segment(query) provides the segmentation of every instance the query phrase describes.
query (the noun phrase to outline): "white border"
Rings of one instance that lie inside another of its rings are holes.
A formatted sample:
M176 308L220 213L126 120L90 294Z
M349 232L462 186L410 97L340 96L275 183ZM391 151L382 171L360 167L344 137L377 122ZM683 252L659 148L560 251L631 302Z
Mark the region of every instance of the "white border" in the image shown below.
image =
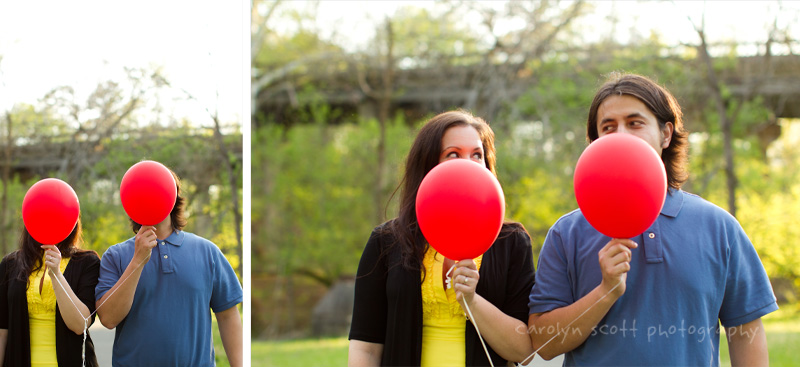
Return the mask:
M243 198L243 217L242 230L243 238L242 267L243 289L244 293L243 302L243 366L251 366L251 226L251 116L250 79L251 65L250 44L251 12L252 2L248 0L240 0L242 21L241 28L241 51L242 55L241 68L242 85L241 102L241 112L243 147L243 182L242 192Z

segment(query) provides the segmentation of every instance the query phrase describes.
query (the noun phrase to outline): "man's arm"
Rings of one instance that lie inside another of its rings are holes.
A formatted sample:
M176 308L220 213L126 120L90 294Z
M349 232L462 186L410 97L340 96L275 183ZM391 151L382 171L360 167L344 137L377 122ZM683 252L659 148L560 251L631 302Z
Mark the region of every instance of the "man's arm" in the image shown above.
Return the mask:
M128 314L131 308L138 283L145 263L149 260L152 249L156 246L157 240L154 227L148 226L149 227L142 226L135 237L135 252L125 271L112 288L108 290L96 304L97 314L100 320L101 324L110 329L116 327Z
M543 359L549 360L559 355L570 351L581 345L589 336L593 329L607 313L615 302L624 294L627 273L630 269L631 249L637 247L636 243L627 239L613 239L599 251L598 256L603 278L600 284L588 294L569 306L562 307L548 312L530 314L528 324L528 329L534 351L543 348L538 352Z
M243 348L242 323L237 306L234 306L226 310L215 313L219 329L220 335L229 363L231 367L241 367L243 362Z
M726 328L726 335L728 339L729 347L729 353L731 362L731 366L768 366L769 362L766 335L762 321L759 318L745 324L730 328Z

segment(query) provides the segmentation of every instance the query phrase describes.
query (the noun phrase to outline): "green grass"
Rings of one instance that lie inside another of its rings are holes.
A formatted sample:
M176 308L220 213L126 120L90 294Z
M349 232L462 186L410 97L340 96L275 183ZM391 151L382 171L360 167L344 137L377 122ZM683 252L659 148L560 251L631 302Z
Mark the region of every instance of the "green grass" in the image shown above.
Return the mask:
M347 364L348 342L347 338L332 338L328 339L310 339L283 341L253 341L251 345L251 367L284 366L288 367L295 366L314 367L343 366ZM769 351L770 366L774 367L787 366L800 366L800 355L796 352L800 343L800 305L783 305L780 310L768 315L762 319L766 328ZM720 338L720 366L730 366L727 343L723 334Z
M269 342L255 341L251 344L251 367L280 366L299 366L312 367L335 366L346 366L349 342L346 338L331 338L327 339L309 339L289 341L273 341Z

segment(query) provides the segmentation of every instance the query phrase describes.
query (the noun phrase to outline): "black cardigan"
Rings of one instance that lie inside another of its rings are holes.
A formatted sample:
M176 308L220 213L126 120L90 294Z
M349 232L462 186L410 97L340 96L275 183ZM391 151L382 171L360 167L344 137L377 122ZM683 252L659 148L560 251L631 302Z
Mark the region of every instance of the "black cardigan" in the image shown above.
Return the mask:
M5 351L4 366L31 366L31 354L30 335L26 292L28 283L17 279L12 274L14 261L12 256L6 256L0 264L0 323L0 329L8 329L8 335ZM63 274L69 285L78 297L88 308L91 314L95 309L95 287L98 282L100 260L95 252L84 252L71 258ZM76 334L67 327L62 318L56 305L56 349L58 366L81 366L82 362L81 352L84 336ZM87 331L85 358L87 366L98 367L92 340ZM94 315L91 316L90 325L94 320Z
M384 344L381 365L406 366L421 365L422 325L422 303L420 269L410 270L402 267L399 246L390 246L394 241L393 235L382 233L383 226L378 226L371 234L360 261L356 281L353 314L349 339ZM498 239L483 256L479 273L481 278L475 291L503 312L528 324L528 298L534 282L534 270L530 238L520 224L504 224ZM490 366L472 323L466 320L465 342L467 366ZM494 366L504 365L508 362L501 357L487 344ZM381 256L381 252L388 248L388 252Z

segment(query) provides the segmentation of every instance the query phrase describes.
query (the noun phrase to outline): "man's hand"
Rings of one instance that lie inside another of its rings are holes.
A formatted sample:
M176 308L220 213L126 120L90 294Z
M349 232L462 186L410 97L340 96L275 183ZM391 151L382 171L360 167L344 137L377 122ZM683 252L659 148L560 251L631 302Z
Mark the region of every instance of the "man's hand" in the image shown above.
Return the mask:
M598 256L602 277L601 288L608 292L614 289L612 296L618 298L624 294L626 287L627 272L630 270L631 250L638 247L636 243L629 239L613 239L599 251Z
M133 259L138 263L143 261L150 256L152 249L157 246L157 238L154 226L142 226L135 237L135 250Z

